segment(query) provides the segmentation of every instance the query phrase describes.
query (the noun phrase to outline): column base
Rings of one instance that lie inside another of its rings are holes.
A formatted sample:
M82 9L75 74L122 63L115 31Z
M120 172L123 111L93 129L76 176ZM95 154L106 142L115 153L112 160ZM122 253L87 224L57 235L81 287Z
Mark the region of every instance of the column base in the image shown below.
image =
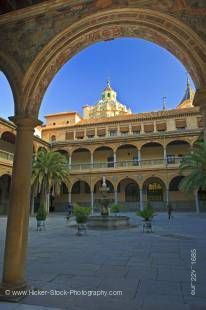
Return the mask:
M16 286L9 285L2 283L0 283L0 301L14 302L18 302L27 296L27 292L29 289L29 288L25 282L24 284L14 287Z

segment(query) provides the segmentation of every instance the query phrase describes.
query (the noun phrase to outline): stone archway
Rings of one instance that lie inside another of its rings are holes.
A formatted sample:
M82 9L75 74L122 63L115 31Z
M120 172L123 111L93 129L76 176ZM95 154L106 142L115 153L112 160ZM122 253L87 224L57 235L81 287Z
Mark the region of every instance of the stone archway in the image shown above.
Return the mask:
M145 180L143 186L144 201L145 203L149 202L150 203L157 209L164 209L166 201L166 186L164 182L161 178L157 177L153 176L155 177L150 177Z
M119 203L124 205L127 211L136 211L138 207L139 209L140 199L140 191L139 184L132 178L127 177L120 180L117 186L117 190L118 200Z
M40 104L43 96L50 82L58 70L73 56L86 47L94 43L110 39L121 37L131 37L142 38L153 42L167 49L183 63L191 75L195 84L198 89L206 86L205 67L206 57L205 44L197 35L193 30L175 18L166 14L146 9L124 8L119 9L114 9L91 15L82 19L78 22L67 28L52 39L38 55L29 68L24 78L24 86L25 100L27 107L25 107L29 114L38 115Z
M15 114L21 114L21 106L20 104L23 99L22 96L21 91L22 87L21 86L21 82L19 82L23 80L23 73L22 71L15 61L13 57L12 58L4 53L0 50L0 70L3 72L7 79L11 88L14 102L14 108Z
M29 35L29 39L19 40L25 43L25 51L21 53L21 44L16 41L20 36L7 36L4 26L1 34L5 33L3 42L10 45L8 49L12 56L9 61L0 54L0 66L9 76L15 95L15 117L11 119L17 125L17 138L15 160L13 172L9 213L9 223L7 230L3 278L2 282L9 288L22 288L26 286L25 277L25 269L28 226L28 209L30 185L32 154L32 144L33 130L39 123L37 119L40 105L46 89L57 71L74 55L87 46L100 41L122 37L135 37L149 40L171 51L185 66L191 75L198 90L195 99L195 104L205 108L205 124L206 122L206 78L205 74L206 68L206 51L205 44L198 35L198 30L194 31L177 17L171 15L174 11L160 11L154 6L143 8L128 8L128 1L124 1L121 6L109 0L104 2L103 6L96 4L103 1L95 1L96 9L93 5L87 7L86 16L80 13L76 19L72 21L70 26L63 24L64 30L51 29L51 35L49 41L39 42L38 49L34 49L38 44L33 44L36 35L35 31L31 34L28 28L23 28L21 35ZM9 64L14 58L22 69ZM9 30L13 35L13 29L22 28L11 25ZM15 43L19 47L19 53L14 49ZM46 12L45 19L50 16ZM47 37L47 31L42 35ZM13 37L12 43L12 47L9 43ZM22 167L22 158L25 162ZM35 28L39 26L37 21ZM111 9L106 9L111 5ZM14 255L18 252L18 256Z
M71 189L71 199L72 203L76 203L81 205L82 204L90 206L90 195L91 189L90 191L90 186L87 181L81 180L77 180L79 181L74 182Z
M91 153L89 149L87 148L82 147L80 148L76 148L71 154L71 169L76 170L89 169L91 166Z
M194 211L195 209L195 204L194 193L192 192L188 193L182 192L179 190L179 185L182 179L184 179L184 176L178 175L177 175L170 180L169 185L169 201L175 209L177 211Z

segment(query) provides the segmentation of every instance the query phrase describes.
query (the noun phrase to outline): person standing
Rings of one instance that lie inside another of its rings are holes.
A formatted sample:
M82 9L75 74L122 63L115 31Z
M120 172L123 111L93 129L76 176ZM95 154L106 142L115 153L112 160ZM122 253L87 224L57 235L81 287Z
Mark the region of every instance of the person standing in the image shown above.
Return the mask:
M168 218L169 222L173 217L172 214L173 210L172 206L169 202L167 206L168 214Z

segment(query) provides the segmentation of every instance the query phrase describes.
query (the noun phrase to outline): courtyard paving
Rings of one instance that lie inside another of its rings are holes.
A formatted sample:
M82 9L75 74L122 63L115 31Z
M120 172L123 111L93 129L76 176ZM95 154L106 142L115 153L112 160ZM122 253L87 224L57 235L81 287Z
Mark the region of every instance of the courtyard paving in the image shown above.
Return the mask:
M27 275L28 281L31 287L31 293L21 300L20 304L0 303L0 310L46 310L50 309L89 310L119 310L124 309L133 310L206 310L206 213L199 215L192 213L176 213L172 222L168 223L166 213L159 213L154 222L154 233L142 233L141 222L134 214L130 213L131 221L138 226L129 229L108 231L100 231L88 230L87 234L80 237L76 235L76 229L67 224L64 214L52 215L47 219L46 231L37 232L35 219L30 217ZM0 217L0 271L2 274L2 265L6 218ZM191 295L191 268L197 280L192 283L195 287L195 295ZM196 259L195 264L191 264L191 252L196 249ZM39 289L39 295L33 295L32 288ZM107 296L87 296L99 292ZM108 295L112 292L114 294L120 294L116 291L121 291L123 295ZM43 291L45 296L40 295Z

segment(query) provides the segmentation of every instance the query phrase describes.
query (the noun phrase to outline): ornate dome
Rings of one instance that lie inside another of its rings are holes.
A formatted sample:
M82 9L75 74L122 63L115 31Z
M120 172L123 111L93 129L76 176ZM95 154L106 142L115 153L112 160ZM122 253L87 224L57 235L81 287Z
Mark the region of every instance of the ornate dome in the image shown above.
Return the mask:
M185 94L179 105L178 104L177 109L189 108L193 107L193 101L195 93L191 86L191 85L188 77L187 80L187 84Z
M131 110L121 103L117 101L117 93L112 88L109 80L108 79L106 88L104 90L101 95L101 99L99 100L95 106L86 106L83 111L84 113L84 118L102 118L115 116L120 115L131 114Z

